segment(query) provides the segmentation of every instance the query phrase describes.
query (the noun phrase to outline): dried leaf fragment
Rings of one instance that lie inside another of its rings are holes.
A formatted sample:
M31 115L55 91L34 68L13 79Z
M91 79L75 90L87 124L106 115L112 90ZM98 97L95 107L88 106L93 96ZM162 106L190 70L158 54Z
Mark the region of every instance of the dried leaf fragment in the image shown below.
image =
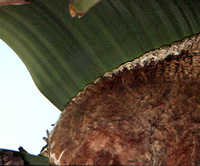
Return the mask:
M47 143L42 149L41 148L40 155L47 157L49 157L49 134L50 134L48 130L47 131L46 129L47 137L43 137L43 140Z
M25 4L30 3L30 0L0 0L0 6L13 5Z
M84 15L84 14L88 12L88 10L102 0L71 0L69 5L70 11L71 16L73 17L77 15L79 19L80 18Z

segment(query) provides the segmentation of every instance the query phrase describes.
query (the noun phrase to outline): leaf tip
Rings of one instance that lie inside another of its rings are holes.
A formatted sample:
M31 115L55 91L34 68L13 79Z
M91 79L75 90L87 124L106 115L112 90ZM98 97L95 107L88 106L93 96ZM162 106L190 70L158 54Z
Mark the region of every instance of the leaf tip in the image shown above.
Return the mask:
M88 0L81 0L83 1L77 0L70 0L69 9L71 16L73 17L78 16L76 17L80 18L88 12L90 8L91 8L96 4L102 0L92 0L94 1Z
M80 18L87 12L83 13L77 13L74 8L73 1L74 0L71 0L69 5L69 9L71 10L69 10L72 17L75 17L77 14L78 18Z

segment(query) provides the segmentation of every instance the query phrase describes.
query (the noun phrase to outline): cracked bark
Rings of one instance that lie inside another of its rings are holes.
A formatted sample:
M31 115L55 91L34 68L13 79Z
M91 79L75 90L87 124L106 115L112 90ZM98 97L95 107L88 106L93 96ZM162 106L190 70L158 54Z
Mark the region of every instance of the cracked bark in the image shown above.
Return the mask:
M133 68L129 69L125 68L121 71L112 74L112 77L102 77L93 84L88 86L70 102L67 105L50 135L50 164L81 165L146 165L200 165L200 66L200 37L197 37L191 45L182 49L179 55L170 54L158 62L152 61L142 67L137 65Z

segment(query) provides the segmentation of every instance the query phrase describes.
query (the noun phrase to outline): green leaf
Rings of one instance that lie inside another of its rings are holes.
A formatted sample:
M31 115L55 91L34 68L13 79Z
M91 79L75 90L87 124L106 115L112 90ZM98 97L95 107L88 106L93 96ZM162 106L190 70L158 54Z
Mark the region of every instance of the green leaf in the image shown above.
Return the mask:
M49 159L46 157L38 155L38 156L33 155L26 153L21 153L26 161L30 164L28 165L49 165Z
M200 1L194 0L157 1L125 0L106 0L102 1L91 9L85 16L80 19L72 18L69 12L69 1L61 0L34 0L29 5L13 6L2 6L0 12L0 38L4 40L20 57L28 69L35 83L41 92L56 106L62 111L66 104L81 90L88 84L94 82L95 79L123 63L133 59L152 49L159 48L160 46L169 44L175 41L179 41L187 36L200 32Z

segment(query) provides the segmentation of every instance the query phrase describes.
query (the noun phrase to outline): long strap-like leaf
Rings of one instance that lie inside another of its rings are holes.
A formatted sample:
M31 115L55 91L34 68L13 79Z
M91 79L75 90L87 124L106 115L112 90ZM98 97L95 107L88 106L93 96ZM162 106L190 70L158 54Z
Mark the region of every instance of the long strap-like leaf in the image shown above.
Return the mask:
M125 62L133 59L152 49L160 47L182 39L193 34L200 32L200 1L194 0L190 0L170 1L166 0L162 1L157 0L153 1L129 0L106 0L102 1L93 7L82 19L72 18L69 12L69 1L51 0L36 0L28 5L14 6L2 6L0 12L0 38L4 40L20 57L27 67L34 81L41 92L54 104L62 111L65 105L83 88L100 76Z

